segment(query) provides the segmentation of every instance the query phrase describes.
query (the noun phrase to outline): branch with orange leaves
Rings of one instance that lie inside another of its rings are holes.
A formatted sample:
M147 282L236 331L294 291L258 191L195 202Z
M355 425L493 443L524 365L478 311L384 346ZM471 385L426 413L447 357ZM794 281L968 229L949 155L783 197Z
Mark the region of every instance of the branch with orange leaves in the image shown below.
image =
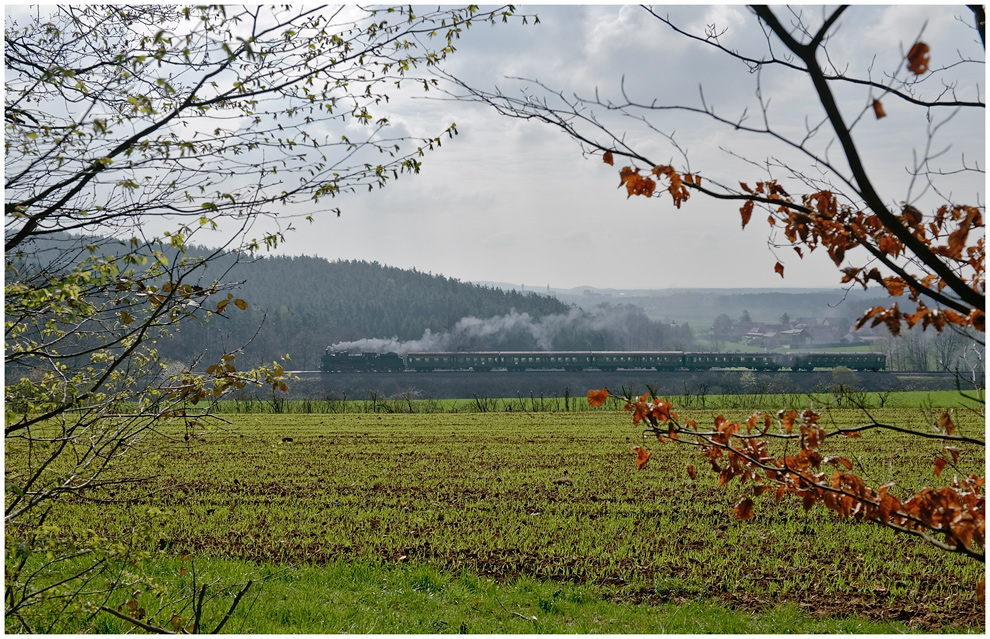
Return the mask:
M785 67L811 81L824 115L812 110L803 138L771 124L768 107L757 87L763 118L758 124L747 124L746 110L736 119L717 114L701 94L700 106L635 99L627 95L623 79L620 102L595 98L570 97L536 80L516 79L528 85L521 97L473 89L452 78L467 94L455 98L486 103L505 116L540 121L560 129L580 144L585 155L601 155L607 164L615 166L628 196L659 197L669 193L677 209L693 195L738 202L744 228L758 207L769 212L772 245L792 248L800 257L821 247L841 272L842 283L879 284L892 297L907 296L916 304L873 308L861 318L860 324L884 325L896 336L905 327L971 328L974 341L981 343L977 333L985 332L985 251L983 205L961 204L945 195L946 205L923 212L914 206L923 200L909 196L899 205L877 191L851 132L858 120L871 112L879 119L887 117L880 99L897 86L863 84L878 90L859 108L843 114L832 88L837 79L827 54L826 45L847 8L837 7L815 30L779 19L769 7L752 7L768 37L774 33L790 53ZM655 126L648 116L670 113L701 116L742 135L762 136L808 160L816 169L815 176L768 157L766 171L774 167L791 176L787 184L772 177L749 185L723 176L704 175L691 167L686 150L668 133ZM656 161L637 148L634 135L612 129L596 115L601 112L628 117L651 136L658 135L683 158L675 168L673 159ZM894 80L903 69L904 77L891 85L913 86L934 76L929 45L917 39L889 77ZM839 162L808 142L813 134L828 127L842 151ZM698 39L756 67L784 62L771 51L768 59L742 57L719 44L717 32ZM928 127L929 149L909 172L916 177L925 173L919 168L931 159L930 144L936 132ZM975 200L980 201L983 168L964 164L961 171L980 174ZM857 246L869 254L852 264L846 261ZM785 268L780 258L772 268L783 277ZM691 35L647 9L682 35ZM967 107L983 109L983 101L967 101ZM807 191L792 197L795 182ZM780 229L788 241L778 243ZM529 93L531 87L550 97Z
M872 280L884 288L892 298L906 294L917 306L914 312L904 314L896 305L872 308L860 318L857 329L872 320L873 327L882 323L896 336L904 323L909 329L916 324L942 331L947 325L968 326L985 333L984 289L985 285L985 241L981 238L967 246L969 235L985 227L979 207L963 205L943 206L926 222L921 212L909 205L904 206L900 218L910 232L912 244L908 244L874 213L839 204L835 192L824 190L805 195L798 203L774 180L758 182L753 188L742 182L740 193L721 193L703 186L700 175L678 172L670 165L657 165L647 174L641 174L640 169L625 165L620 171L620 187L625 187L628 195L651 197L662 192L656 180L665 179L675 207L688 200L693 189L713 198L744 201L740 211L743 229L747 226L758 203L770 209L769 224L780 225L791 247L803 258L802 246L811 252L822 246L837 267L841 267L849 250L860 246L895 275L884 277L877 268L844 267L842 283L860 283L865 290ZM916 258L923 270L929 265L932 255L941 260L937 272L910 273L898 260ZM614 166L615 151L605 150L602 157L604 163ZM945 308L929 308L920 298L925 297ZM923 245L930 256L923 258L914 245ZM784 265L778 261L774 270L783 277ZM946 288L957 296L952 298L945 293ZM960 275L969 271L968 281Z
M738 477L741 483L751 480L754 498L773 491L778 502L786 496L799 497L806 511L818 503L846 518L877 523L897 531L919 537L939 548L985 562L985 478L970 474L954 478L951 486L922 489L903 502L888 492L894 483L887 483L874 489L852 471L854 464L844 457L823 457L817 448L830 436L860 437L860 431L869 428L885 428L905 432L900 428L876 423L856 428L841 428L829 433L820 423L820 416L811 409L779 411L775 420L767 412L756 412L742 425L720 415L715 418L713 431L701 431L694 420L684 419L682 423L671 404L648 393L638 397L613 395L605 388L588 392L589 405L601 407L610 396L625 401L625 410L632 412L633 424L642 426L661 443L670 441L699 448L701 456L718 476L720 487ZM985 445L983 441L955 436L950 413L945 412L936 425L942 432L939 439ZM797 454L777 456L769 450L769 437L782 437L799 442ZM934 470L938 476L947 465L958 461L959 450L946 444L936 459ZM732 509L739 521L753 518L754 501L750 496L743 496ZM637 468L643 468L651 458L652 450L635 446ZM693 465L687 465L687 473L693 480L697 472ZM770 433L775 421L782 433ZM833 473L825 472L827 466L834 467Z

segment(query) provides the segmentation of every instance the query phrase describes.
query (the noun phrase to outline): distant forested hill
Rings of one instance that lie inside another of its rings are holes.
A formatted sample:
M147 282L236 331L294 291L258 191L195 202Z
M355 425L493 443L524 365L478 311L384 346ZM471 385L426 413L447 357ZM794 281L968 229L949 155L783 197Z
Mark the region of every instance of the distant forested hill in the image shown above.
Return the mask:
M474 285L447 277L360 261L330 261L315 257L270 257L234 266L225 279L243 282L234 295L249 302L247 311L231 310L207 323L182 325L174 338L159 343L161 355L185 362L204 350L211 352L222 346L228 348L244 347L244 355L237 358L242 366L268 362L289 353L292 369L314 370L328 344L372 338L419 339L427 329L434 333L444 333L465 317L487 318L509 314L512 310L535 318L568 312L570 307L552 297Z
M584 310L544 295L464 282L443 276L360 261L331 261L315 257L271 257L252 259L230 253L213 254L205 268L197 268L183 283L209 288L213 282L236 282L238 287L204 301L203 309L213 309L230 293L248 303L245 311L229 303L222 315L182 322L155 344L161 357L190 366L202 366L196 361L213 362L224 352L240 350L236 363L239 370L289 357L289 370L317 370L326 347L333 345L352 351L469 350L621 350L625 349L680 350L691 347L694 340L690 327L651 320L639 306L603 304ZM8 258L8 267L26 271L56 262L64 254L93 250L97 259L130 252L130 247L64 234L55 234ZM181 250L167 247L164 257L172 264L183 256ZM186 247L187 258L213 253L201 247Z

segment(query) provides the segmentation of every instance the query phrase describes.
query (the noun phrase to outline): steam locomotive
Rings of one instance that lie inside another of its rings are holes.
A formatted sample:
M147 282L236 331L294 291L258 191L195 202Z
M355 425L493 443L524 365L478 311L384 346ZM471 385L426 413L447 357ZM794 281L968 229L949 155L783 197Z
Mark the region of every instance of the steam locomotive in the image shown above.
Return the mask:
M404 358L395 353L364 353L356 354L328 349L322 360L322 372L378 372L450 370L465 371L492 371L558 370L571 371L596 370L606 371L650 369L660 371L725 369L740 368L762 371L831 369L845 367L854 370L878 371L885 368L886 355L877 353L713 353L670 351L570 351L512 352L410 352Z

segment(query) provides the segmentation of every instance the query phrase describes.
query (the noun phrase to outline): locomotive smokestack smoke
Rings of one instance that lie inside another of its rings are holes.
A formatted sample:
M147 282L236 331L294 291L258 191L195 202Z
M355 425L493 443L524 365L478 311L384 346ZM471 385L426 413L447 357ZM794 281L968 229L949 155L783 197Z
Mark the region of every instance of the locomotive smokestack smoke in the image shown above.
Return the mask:
M491 344L488 348L500 348L501 337L512 334L522 334L530 337L539 350L549 350L552 345L552 336L548 335L546 330L527 313L518 313L513 310L509 314L485 319L470 316L462 318L446 333L434 334L428 327L424 332L423 336L417 340L401 341L396 337L389 339L372 338L333 344L330 350L356 352L394 352L403 357L410 352L429 351L455 351L478 347L479 342Z
M462 318L448 332L434 333L428 328L420 339L401 341L396 337L365 339L333 344L330 348L334 351L396 353L403 357L410 352L433 351L501 350L612 350L635 349L673 350L689 345L693 341L689 331L670 327L665 324L649 319L639 307L628 305L611 306L603 304L587 311L575 307L567 313L550 315L535 319L528 314L512 311L508 314L484 319L471 316Z
M417 340L401 341L395 336L389 339L377 338L372 338L353 341L336 343L330 346L330 350L335 351L360 352L374 352L381 353L394 352L403 357L410 352L427 351L438 351L447 350L445 346L445 340L443 335L434 335L428 327L421 338Z

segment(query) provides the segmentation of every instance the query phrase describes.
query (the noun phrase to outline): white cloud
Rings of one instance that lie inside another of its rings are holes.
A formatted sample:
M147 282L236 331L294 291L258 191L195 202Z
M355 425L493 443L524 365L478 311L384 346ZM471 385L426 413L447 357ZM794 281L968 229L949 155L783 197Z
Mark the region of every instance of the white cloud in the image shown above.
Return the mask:
M769 251L766 213L755 213L749 227L741 232L738 205L695 197L676 210L668 197L650 200L628 198L618 187L617 167L605 166L598 157L583 158L576 143L549 126L503 117L479 105L395 96L386 109L397 130L428 136L456 121L460 134L425 156L421 175L405 176L382 191L343 196L331 204L343 208L343 217L325 217L291 237L285 251L351 259L364 259L471 280L509 281L544 286L836 286L841 276L821 252L800 259L789 249ZM603 96L616 98L623 73L635 98L699 105L698 84L704 84L706 98L726 117L737 117L747 105L757 122L754 76L739 63L701 43L688 42L635 6L538 7L542 25L475 27L464 35L447 68L478 88L515 92L520 85L504 80L505 74L537 78L565 91L601 88ZM961 28L941 9L852 7L833 45L836 62L849 61L851 73L865 73L872 50L896 65L902 44L911 41L926 16L934 52L952 51L947 39ZM769 154L814 173L801 154L716 124L705 118L663 113L652 119L658 129L677 132L677 139L688 148L693 170L727 181L764 178L759 167L723 153L725 147L758 162ZM906 193L905 166L917 141L903 138L904 112L889 98L888 118L878 121L869 114L855 128L876 180L884 184L887 196L897 199ZM764 35L746 8L669 7L670 15L689 28L728 27L722 43L752 53L762 50ZM762 87L785 131L804 131L806 114L820 112L809 84L786 71L765 72ZM982 161L985 154L983 121L960 120L946 129L944 141L956 144L946 162L963 152ZM663 138L627 120L624 124L659 161L679 160L675 151ZM841 92L844 107L859 108L868 103L862 89ZM783 281L772 269L778 258L786 265ZM807 7L804 15L820 19L820 9ZM955 191L970 201L972 194L959 185ZM841 165L837 147L829 153Z

